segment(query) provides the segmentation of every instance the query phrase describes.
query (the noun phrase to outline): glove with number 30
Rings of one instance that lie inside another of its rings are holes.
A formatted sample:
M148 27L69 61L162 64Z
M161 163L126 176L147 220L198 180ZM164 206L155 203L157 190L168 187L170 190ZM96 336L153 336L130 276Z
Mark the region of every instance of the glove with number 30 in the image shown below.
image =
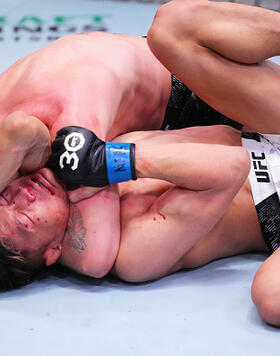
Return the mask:
M128 143L121 143L105 142L101 140L90 130L77 126L69 126L63 128L57 132L57 136L52 145L52 154L49 159L47 164L53 171L64 183L71 184L76 184L95 187L100 187L132 179L136 180L135 163L135 145Z

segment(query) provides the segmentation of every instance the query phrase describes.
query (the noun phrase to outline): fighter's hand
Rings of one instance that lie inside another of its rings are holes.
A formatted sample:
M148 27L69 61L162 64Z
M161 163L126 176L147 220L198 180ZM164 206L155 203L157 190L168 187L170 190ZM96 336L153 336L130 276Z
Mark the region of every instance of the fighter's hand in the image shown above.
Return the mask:
M135 148L134 144L105 142L101 140L90 130L76 126L68 126L58 131L57 136L52 145L52 154L47 164L63 182L70 184L76 184L95 187L103 187L107 185L129 180L136 179L135 166Z

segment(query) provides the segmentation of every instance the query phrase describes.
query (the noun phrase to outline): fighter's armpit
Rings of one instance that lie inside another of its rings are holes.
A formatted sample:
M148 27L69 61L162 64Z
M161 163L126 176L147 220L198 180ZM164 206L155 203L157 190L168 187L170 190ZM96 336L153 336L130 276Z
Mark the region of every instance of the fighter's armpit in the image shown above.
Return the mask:
M78 207L72 205L70 213L70 216L68 225L66 229L65 235L65 239L68 247L69 247L81 253L81 252L85 251L86 247L85 237L86 233L86 229L84 228L82 215Z

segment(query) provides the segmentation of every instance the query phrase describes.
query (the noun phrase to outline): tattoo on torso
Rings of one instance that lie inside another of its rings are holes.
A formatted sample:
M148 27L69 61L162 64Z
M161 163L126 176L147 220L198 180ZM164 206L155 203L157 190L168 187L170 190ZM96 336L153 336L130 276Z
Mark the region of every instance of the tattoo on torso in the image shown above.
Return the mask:
M79 209L75 206L72 206L71 212L71 216L66 230L65 237L67 245L72 248L79 252L83 252L86 248L86 244L84 240L86 232L86 230L83 225L83 221L82 216Z

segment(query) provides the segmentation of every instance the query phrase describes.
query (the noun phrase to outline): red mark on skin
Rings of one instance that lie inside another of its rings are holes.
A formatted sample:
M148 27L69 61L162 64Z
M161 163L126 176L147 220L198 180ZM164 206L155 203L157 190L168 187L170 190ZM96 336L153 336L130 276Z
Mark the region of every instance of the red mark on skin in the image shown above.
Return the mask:
M46 223L49 221L45 220L45 224Z
M28 228L28 224L25 224L25 227Z
M34 195L30 187L27 188L28 193L32 195L33 197Z
M40 218L37 218L37 221L40 221Z
M15 201L13 201L13 204L15 204Z
M156 221L156 219L157 218L153 217L153 220Z
M142 164L143 169L148 170L150 169L152 165L144 159L141 157L140 156L141 162L141 166Z
M103 194L103 201L106 202L110 197L110 192L109 191L105 191Z
M158 213L162 218L163 216L164 221L166 218L166 216L165 216L159 212Z

